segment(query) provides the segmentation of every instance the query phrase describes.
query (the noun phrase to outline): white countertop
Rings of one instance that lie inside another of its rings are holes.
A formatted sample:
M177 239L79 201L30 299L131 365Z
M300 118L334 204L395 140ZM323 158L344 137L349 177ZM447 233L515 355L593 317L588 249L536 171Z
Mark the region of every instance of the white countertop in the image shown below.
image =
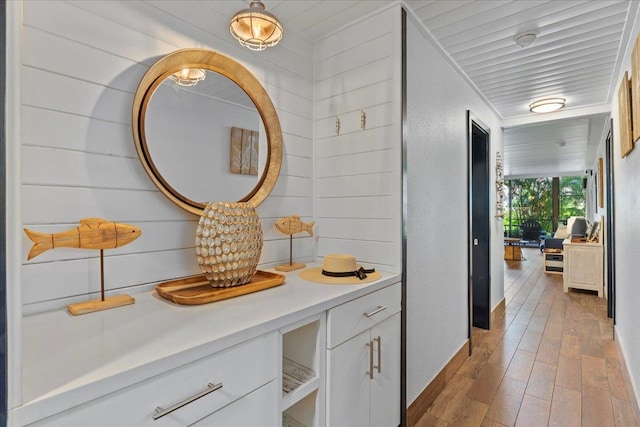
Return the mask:
M23 381L23 405L11 413L21 423L34 421L131 385L234 345L322 312L327 309L400 281L400 274L386 273L377 281L359 285L333 285L308 282L298 277L298 271L283 273L287 280L281 286L226 300L198 306L179 306L163 299L154 292L134 294L136 301L134 305L74 317L63 310L31 315L23 318Z

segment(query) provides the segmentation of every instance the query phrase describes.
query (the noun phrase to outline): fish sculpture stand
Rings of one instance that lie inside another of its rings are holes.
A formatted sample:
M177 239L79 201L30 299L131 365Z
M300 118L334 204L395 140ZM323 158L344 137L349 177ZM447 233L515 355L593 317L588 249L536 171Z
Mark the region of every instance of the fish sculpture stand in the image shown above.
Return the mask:
M278 219L275 223L276 229L282 233L289 235L290 245L290 257L289 264L278 265L274 268L278 271L285 271L285 272L297 270L306 267L305 263L293 263L292 249L293 235L294 234L302 232L307 232L309 236L313 236L313 227L316 222L303 223L298 215L294 215L287 217Z
M80 219L80 225L74 229L56 233L42 233L24 228L24 230L29 239L34 243L27 257L30 260L48 250L63 247L85 249L100 249L101 293L101 299L68 305L67 309L72 315L77 315L133 304L136 300L128 295L119 295L105 298L104 275L104 258L103 253L104 249L116 248L132 242L142 234L141 229L132 225L116 223L99 218Z

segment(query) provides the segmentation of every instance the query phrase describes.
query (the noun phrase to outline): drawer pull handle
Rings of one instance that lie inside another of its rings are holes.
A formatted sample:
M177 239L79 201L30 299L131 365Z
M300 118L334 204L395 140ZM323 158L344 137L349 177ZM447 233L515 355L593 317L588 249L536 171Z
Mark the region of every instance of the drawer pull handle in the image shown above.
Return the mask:
M366 344L368 348L369 346L369 369L366 373L372 381L374 372L373 355L373 343L374 342L370 341Z
M369 317L371 317L376 314L388 308L386 305L384 306L378 306L378 308L373 311L368 313L364 313L364 316Z
M381 338L379 335L378 337L373 339L374 342L375 340L378 344L378 349L377 366L374 366L374 368L377 368L379 374L380 372L381 374L381 353L382 349L381 342Z
M157 407L153 415L153 419L156 420L175 411L176 410L181 408L223 387L223 383L216 384L208 383L206 389L170 407L165 409L160 407Z

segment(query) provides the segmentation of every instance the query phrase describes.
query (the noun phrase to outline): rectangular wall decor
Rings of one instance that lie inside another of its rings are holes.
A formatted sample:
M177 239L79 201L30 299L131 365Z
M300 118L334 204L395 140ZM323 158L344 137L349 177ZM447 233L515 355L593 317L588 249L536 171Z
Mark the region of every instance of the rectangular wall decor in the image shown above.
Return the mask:
M598 198L599 206L600 208L604 208L604 179L603 162L603 158L599 156L598 167L598 179L599 179L598 183L599 187Z
M630 107L631 109L630 90L630 83L627 72L625 72L618 91L619 128L620 126L619 136L620 140L621 156L624 157L630 153L633 149L633 144L631 134L631 129L632 125ZM635 96L635 98L639 98L639 96Z
M235 174L258 175L258 170L259 134L258 132L240 128L232 127L231 130L230 155L230 172Z
M639 35L634 45L631 56L631 108L630 114L632 115L632 132L631 139L633 144L640 139L640 35Z

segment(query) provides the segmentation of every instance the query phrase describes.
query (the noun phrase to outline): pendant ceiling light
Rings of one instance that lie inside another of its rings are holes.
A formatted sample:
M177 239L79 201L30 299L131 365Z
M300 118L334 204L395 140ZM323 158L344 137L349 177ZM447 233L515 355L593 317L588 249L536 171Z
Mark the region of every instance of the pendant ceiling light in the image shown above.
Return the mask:
M244 9L235 14L230 22L230 32L241 44L251 50L260 51L276 45L282 39L283 33L283 29L281 24L275 16L265 10L264 4L260 1L251 1L249 9Z
M565 106L565 98L547 98L534 102L529 105L529 111L536 113L543 113L555 111L560 109Z
M186 68L169 76L169 79L175 81L178 85L187 87L195 85L206 78L206 71L202 69L192 68L193 69Z

